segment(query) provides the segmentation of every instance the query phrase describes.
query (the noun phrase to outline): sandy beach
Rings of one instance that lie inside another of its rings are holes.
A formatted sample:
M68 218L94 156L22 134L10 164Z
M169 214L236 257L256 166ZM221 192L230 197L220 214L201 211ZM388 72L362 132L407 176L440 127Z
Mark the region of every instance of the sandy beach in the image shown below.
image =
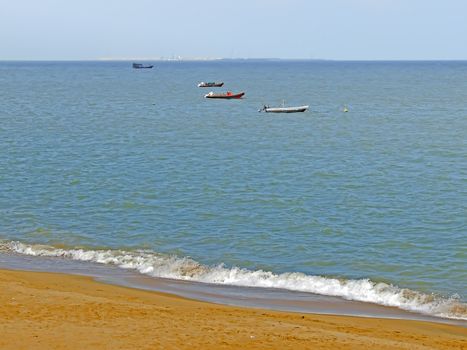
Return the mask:
M7 349L323 349L467 349L467 328L429 322L291 313L225 306L190 300L170 295L104 284L87 277L49 273L0 270L0 349Z

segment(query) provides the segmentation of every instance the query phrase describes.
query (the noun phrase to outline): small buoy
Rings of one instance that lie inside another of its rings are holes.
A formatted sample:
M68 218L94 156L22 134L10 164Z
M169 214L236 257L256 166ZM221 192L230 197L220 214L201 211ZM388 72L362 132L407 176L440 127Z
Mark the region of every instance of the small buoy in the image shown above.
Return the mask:
M347 107L344 107L343 110L343 112L348 112L349 111Z

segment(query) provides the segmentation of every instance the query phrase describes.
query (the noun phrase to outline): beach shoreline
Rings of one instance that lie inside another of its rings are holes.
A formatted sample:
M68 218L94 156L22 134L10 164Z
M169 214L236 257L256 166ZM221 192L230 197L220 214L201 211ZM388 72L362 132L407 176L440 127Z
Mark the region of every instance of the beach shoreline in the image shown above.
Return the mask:
M350 348L406 349L462 349L467 338L466 327L419 321L296 313L220 305L193 300L158 292L140 290L98 282L89 277L45 272L32 272L13 270L0 270L0 349L97 348L142 348L187 349L250 348L255 349L278 348L317 348L321 349Z
M0 267L7 270L13 270L57 273L90 277L97 281L109 284L137 289L164 293L198 301L231 306L310 314L316 314L410 320L415 320L463 326L467 326L466 321L454 318L438 317L425 313L413 312L396 307L347 299L342 297L297 291L283 288L251 287L217 283L206 283L188 280L158 277L151 276L130 268L122 268L113 264L103 264L90 261L81 261L55 256L34 256L0 251Z

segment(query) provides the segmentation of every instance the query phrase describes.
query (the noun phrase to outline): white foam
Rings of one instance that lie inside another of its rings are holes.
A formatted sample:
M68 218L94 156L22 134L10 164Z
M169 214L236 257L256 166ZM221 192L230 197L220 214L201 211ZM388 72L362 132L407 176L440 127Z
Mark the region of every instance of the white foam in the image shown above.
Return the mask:
M205 266L189 258L181 258L145 251L99 250L63 249L42 245L30 245L15 241L0 244L0 249L4 249L27 255L38 256L61 257L76 260L115 265L127 269L133 269L149 276L219 284L254 287L278 288L324 295L341 297L345 299L379 304L439 317L467 320L467 304L460 302L458 295L447 298L434 295L426 294L384 283L376 283L368 279L348 280L309 275L295 272L278 274L272 272L260 270L254 271L237 267L227 268L223 264L215 266Z

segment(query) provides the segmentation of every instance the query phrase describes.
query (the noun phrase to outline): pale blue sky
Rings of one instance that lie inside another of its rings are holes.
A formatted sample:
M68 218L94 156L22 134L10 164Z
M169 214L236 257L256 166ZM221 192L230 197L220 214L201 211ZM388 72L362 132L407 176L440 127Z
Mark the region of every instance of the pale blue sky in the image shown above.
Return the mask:
M176 56L189 57L239 57L314 58L344 60L399 59L467 59L467 0L214 0L131 0L0 0L0 60L55 60L117 58L151 58Z

